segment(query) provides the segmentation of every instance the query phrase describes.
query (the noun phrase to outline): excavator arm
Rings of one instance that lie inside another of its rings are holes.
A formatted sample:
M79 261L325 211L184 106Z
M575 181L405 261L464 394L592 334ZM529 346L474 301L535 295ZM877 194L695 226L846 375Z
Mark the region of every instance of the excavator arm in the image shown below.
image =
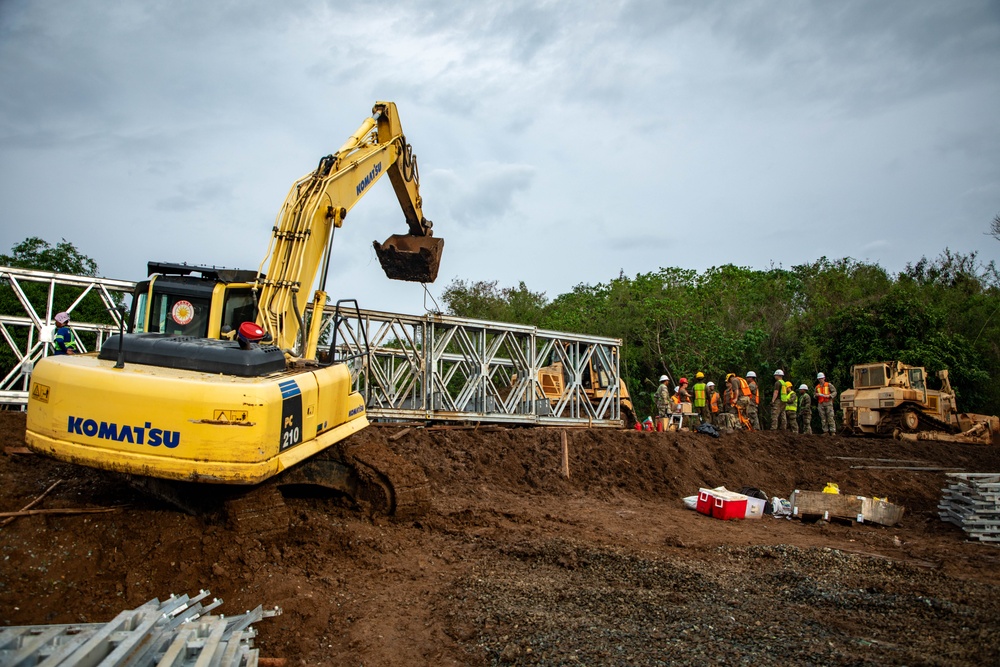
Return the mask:
M394 103L381 101L373 107L373 113L337 152L322 158L314 171L300 179L293 185L278 215L265 261L269 260L267 278L263 278L263 262L256 282L260 291L258 324L271 334L276 344L296 358L315 359L321 324L320 312L326 301L325 286L335 230L341 226L348 213L383 175L388 174L409 229L409 234L392 236L383 243L374 242L376 253L389 279L429 282L436 280L444 240L432 236L432 223L423 216L416 159L402 131ZM308 334L304 330L304 314L311 296L315 312ZM313 295L308 292L321 271L319 287Z

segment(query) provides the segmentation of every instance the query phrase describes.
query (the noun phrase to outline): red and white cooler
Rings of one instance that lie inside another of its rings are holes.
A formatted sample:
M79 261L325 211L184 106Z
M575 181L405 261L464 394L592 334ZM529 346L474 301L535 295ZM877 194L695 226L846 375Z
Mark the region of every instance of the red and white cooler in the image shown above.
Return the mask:
M711 489L701 488L700 487L697 499L696 510L700 513L709 516L712 514L712 507L714 503L715 495L716 491Z
M714 497L710 516L723 520L744 519L747 513L747 505L748 497L742 494L728 491L720 491L716 490L712 492Z

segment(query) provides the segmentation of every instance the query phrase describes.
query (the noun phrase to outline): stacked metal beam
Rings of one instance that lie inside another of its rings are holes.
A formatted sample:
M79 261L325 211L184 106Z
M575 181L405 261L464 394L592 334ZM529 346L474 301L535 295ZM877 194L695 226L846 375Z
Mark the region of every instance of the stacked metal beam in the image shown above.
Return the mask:
M1000 473L948 473L950 483L943 491L943 496L938 508L941 519L959 526L972 537L983 542L1000 542Z
M209 665L221 667L244 667L257 664L259 654L252 644L256 633L250 624L281 613L280 608L265 611L260 606L244 614L230 617L210 615L210 611L222 604L217 598L205 606L200 602L210 594L207 590L192 598L172 595L164 602L154 599L134 609L123 611L109 623L21 626L0 628L0 664L9 667L64 666L150 667L154 665L170 666Z

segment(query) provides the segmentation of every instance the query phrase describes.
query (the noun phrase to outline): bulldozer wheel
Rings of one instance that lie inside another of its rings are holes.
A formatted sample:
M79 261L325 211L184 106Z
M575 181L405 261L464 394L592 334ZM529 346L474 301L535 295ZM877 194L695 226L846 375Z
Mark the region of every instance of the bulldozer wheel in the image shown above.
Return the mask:
M620 415L622 419L624 428L633 430L638 420L633 410L626 406L621 406Z
M903 431L911 433L919 431L920 422L919 415L913 410L906 410L901 414L900 423Z

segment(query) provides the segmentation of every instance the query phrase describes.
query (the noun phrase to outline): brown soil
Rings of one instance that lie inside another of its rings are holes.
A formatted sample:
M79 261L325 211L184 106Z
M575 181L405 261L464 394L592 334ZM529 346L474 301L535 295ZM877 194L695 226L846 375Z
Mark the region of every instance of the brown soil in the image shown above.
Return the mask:
M1000 664L1000 548L967 540L962 530L938 520L936 506L946 482L943 472L861 469L856 465L880 465L874 458L915 460L895 465L952 467L971 472L1000 472L1000 448L779 434L732 434L716 440L702 435L599 430L569 430L571 479L561 476L561 429L415 430L390 442L398 427L371 427L354 437L384 443L425 470L434 491L430 513L419 520L402 523L366 515L339 498L302 495L285 498L293 520L289 534L263 540L232 533L226 526L182 514L138 493L115 476L30 455L0 455L0 511L19 510L57 480L63 481L39 506L45 509L128 505L108 514L29 516L0 529L0 625L105 621L152 598L207 589L226 602L220 611L236 613L259 605L283 607L284 615L258 623L260 654L309 665L538 664L748 664L767 665ZM686 509L679 500L703 487L749 485L786 498L795 489L819 490L834 480L844 493L884 496L908 509L899 527L773 519L721 522ZM24 415L0 411L0 447L23 446Z

